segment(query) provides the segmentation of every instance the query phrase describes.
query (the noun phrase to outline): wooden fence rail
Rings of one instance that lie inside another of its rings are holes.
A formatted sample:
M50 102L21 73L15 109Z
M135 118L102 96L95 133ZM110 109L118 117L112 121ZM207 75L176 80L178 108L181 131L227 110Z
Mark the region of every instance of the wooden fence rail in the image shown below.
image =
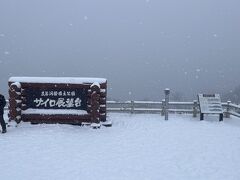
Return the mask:
M107 111L110 112L119 112L140 113L159 113L162 115L164 115L166 105L164 99L162 102L148 101L126 101L122 102L112 101L107 101ZM192 114L195 118L200 111L198 102L195 100L192 102L169 102L169 107L168 111L171 113L187 113ZM229 101L227 102L223 102L222 104L224 111L224 113L225 117L229 117L231 115L235 116L240 117L240 105L233 104Z
M162 115L164 115L165 106L166 106L164 101L160 102L148 101L127 101L121 102L111 101L107 101L107 111L110 112L120 112L139 113L159 113ZM195 102L169 102L169 107L168 111L172 113L191 113L195 115L198 113L199 113L199 109L197 108L198 104L194 101Z
M122 102L116 101L107 101L107 111L110 112L118 112L139 113L158 113L164 116L165 109L166 105L164 99L162 102L150 101L126 101ZM192 114L195 118L199 112L199 105L197 101L192 101L194 102L169 102L168 108L169 106L168 112L173 113L187 113ZM224 113L225 117L229 117L231 115L235 116L240 118L240 105L238 105L234 104L229 101L227 102L223 102L222 104L224 111ZM6 105L5 110L8 110L8 100Z

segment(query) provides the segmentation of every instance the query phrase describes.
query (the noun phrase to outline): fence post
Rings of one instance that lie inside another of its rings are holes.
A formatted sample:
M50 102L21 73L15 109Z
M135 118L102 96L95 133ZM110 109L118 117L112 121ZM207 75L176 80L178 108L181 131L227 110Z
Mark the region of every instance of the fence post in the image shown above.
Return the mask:
M162 107L161 116L164 116L165 112L165 99L162 99Z
M170 89L166 88L164 91L165 95L165 120L168 120L168 116L169 102Z
M225 116L226 118L230 118L230 105L231 101L227 101L227 106Z
M135 113L134 112L134 101L131 101L131 114Z
M194 100L193 103L193 117L197 117L197 107L198 105L197 100Z

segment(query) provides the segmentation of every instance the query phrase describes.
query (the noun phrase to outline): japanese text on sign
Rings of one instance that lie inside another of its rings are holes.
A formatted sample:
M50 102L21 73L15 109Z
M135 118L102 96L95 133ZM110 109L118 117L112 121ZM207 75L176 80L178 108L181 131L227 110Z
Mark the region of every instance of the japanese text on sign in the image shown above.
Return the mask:
M79 98L70 98L64 99L66 98L50 99L51 98L44 99L40 98L36 98L34 101L34 102L37 108L38 107L43 107L41 106L46 107L65 107L69 108L74 107L80 107L81 105L81 99Z
M50 109L77 109L86 110L87 108L87 89L63 89L65 88L59 89L55 88L49 89L42 89L33 88L25 90L27 95L26 98L27 103L27 108L31 108Z
M49 96L75 96L76 94L76 92L74 91L41 91L41 95L42 97Z

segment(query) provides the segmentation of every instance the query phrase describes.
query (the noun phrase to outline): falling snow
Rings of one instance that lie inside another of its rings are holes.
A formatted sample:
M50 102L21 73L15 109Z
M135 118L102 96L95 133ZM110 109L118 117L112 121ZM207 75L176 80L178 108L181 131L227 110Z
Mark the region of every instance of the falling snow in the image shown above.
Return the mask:
M4 53L5 55L9 55L11 53L9 51L5 51Z
M87 21L88 20L88 16L84 16L84 20Z

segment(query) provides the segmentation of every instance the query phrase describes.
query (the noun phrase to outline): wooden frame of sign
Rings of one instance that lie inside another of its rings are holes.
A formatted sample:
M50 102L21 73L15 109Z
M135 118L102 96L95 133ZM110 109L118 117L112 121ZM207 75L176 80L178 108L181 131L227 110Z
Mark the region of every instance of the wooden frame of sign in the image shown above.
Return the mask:
M101 122L106 122L106 106L107 84L107 80L100 78L76 78L38 77L13 77L9 79L9 120L15 120L18 124L20 121L29 122L33 124L40 123L55 123L74 124L78 125L85 124L94 124L98 126Z
M223 121L223 111L220 96L219 94L198 94L198 98L200 106L200 120L204 120L204 114L219 114L219 121Z

